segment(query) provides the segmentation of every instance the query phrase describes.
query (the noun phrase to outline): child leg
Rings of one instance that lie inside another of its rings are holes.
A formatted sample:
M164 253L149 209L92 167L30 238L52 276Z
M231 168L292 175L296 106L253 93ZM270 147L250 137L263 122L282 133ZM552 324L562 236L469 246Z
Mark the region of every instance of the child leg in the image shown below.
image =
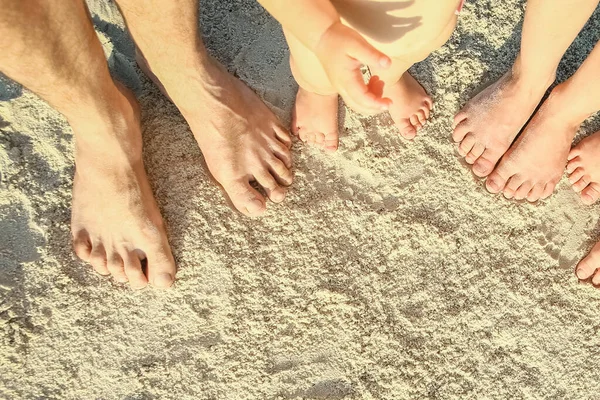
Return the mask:
M361 33L373 46L387 54L393 59L391 67L385 70L371 70L372 74L378 76L384 83L384 96L391 98L394 103L390 108L390 114L404 137L410 139L414 137L417 129L421 127L428 117L433 103L423 89L406 71L415 62L422 60L431 52L442 45L449 37L456 23L454 13L460 2L459 0L440 5L437 0L427 0L406 6L397 2L337 0L333 2L341 16L342 22ZM304 141L318 144L333 152L337 147L338 138L337 121L337 95L317 57L290 33L284 30L290 48L292 71L300 87L295 104L292 130ZM409 21L400 32L397 28L398 21ZM362 24L364 20L379 21L376 26ZM369 18L359 18L368 14Z

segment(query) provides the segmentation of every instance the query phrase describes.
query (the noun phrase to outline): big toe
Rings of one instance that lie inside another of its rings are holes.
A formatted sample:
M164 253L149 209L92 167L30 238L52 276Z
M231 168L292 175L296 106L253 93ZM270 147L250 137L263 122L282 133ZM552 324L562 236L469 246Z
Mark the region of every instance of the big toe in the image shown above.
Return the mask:
M488 176L493 170L495 163L490 160L488 156L486 156L486 151L474 162L472 167L473 173L477 176L481 178Z
M496 194L500 192L505 188L506 184L506 179L504 179L501 175L496 172L492 172L494 173L490 174L486 181L486 187L489 192L493 194Z
M158 247L154 248L152 252L146 254L148 273L148 280L155 288L166 288L171 287L175 279L176 269L175 262L170 249L165 239Z
M590 205L596 202L600 197L600 185L598 185L594 183L592 183L582 190L581 195L582 202L587 205Z
M395 122L401 136L406 139L411 140L415 138L417 133L417 129L412 123L410 118L403 118L401 119L397 119Z

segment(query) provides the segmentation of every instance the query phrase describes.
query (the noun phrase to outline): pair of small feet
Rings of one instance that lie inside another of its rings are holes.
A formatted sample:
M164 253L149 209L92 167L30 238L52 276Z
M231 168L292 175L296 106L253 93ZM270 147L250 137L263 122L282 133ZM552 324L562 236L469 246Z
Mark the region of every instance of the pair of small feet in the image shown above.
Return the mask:
M573 189L581 193L581 199L586 204L593 204L600 196L600 164L597 160L600 155L600 132L590 136L571 149L572 141L582 121L568 115L570 95L564 83L556 87L545 102L535 111L551 81L536 86L524 84L510 72L476 96L455 116L453 138L458 144L458 151L472 167L473 173L479 177L486 177L487 190L494 194L502 192L505 197L534 202L548 197L552 194L566 167ZM515 139L524 126L525 128L519 137Z
M81 121L70 121L76 138L76 170L73 189L72 220L73 243L76 254L102 275L110 274L119 282L129 282L132 288L139 289L149 284L161 288L172 286L176 272L176 266L168 241L163 221L145 172L142 160L142 146L139 111L135 98L126 89L119 87L115 100L110 102L111 111L98 116L88 112ZM264 212L266 207L265 197L251 186L255 180L274 203L284 201L287 186L292 182L291 138L276 117L248 87L228 73L214 61L210 61L196 79L163 79L168 82L179 82L180 86L160 85L172 98L186 119L198 143L210 171L225 191L235 208L247 216L257 216ZM94 136L100 129L103 140L92 142L84 139ZM142 66L159 84L162 79L151 72L141 59ZM181 97L191 102L178 101Z
M327 95L320 95L300 87L298 91L292 117L292 132L298 136L303 142L321 147L328 152L335 152L339 145L338 118L338 103L339 99L337 94ZM393 103L388 110L401 135L407 139L413 139L429 118L434 103L422 87L407 71L394 85L386 85L383 92L383 96L391 99Z

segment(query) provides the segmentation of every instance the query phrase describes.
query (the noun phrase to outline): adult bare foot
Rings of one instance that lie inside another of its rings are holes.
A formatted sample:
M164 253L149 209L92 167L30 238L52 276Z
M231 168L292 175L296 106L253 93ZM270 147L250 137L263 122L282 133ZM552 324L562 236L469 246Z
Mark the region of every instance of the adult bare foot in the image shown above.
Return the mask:
M295 134L304 142L310 144L314 144L330 152L336 151L338 147L338 95L321 95L307 91L301 87L299 87L292 115L291 130Z
M588 255L581 260L578 264L576 268L576 274L579 279L584 280L592 278L592 283L597 286L600 285L600 271L598 270L600 267L600 241L592 249Z
M104 275L111 274L119 282L129 282L132 288L141 289L149 283L162 289L172 285L176 269L160 213L152 193L143 165L141 135L138 109L135 100L124 88L110 102L110 109L99 113L93 111L82 113L86 118L69 121L76 135L76 170L74 179L72 213L72 229L74 250L80 258L91 263L97 272ZM147 272L142 269L142 260L146 260Z
M184 68L171 68L164 71L151 71L150 77L156 81L177 106L188 123L203 154L209 170L226 192L236 209L248 216L258 216L266 210L265 198L250 183L255 182L262 186L271 201L278 203L284 200L288 186L292 183L291 137L275 116L251 89L230 74L219 64L206 54L199 66ZM144 69L150 72L149 65L143 65ZM144 62L140 56L138 62Z
M569 180L574 190L580 193L583 204L590 205L596 202L600 197L600 132L596 132L583 140L571 150L568 156L567 171L569 175Z
M474 174L480 177L484 177L490 174L498 161L507 150L519 132L527 122L540 102L545 92L553 80L553 77L539 83L531 83L519 78L519 74L509 70L504 76L470 100L454 118L453 129L453 138L455 142L459 143L458 150L461 156L465 157L466 162L473 165L472 169Z
M416 136L417 132L425 123L429 117L433 106L432 100L427 94L421 85L406 71L399 80L394 84L385 86L383 92L383 96L391 99L393 103L389 108L389 113L399 130L401 135L407 139L412 139Z
M486 188L492 193L503 192L505 197L520 200L525 198L533 203L541 198L546 198L552 194L556 185L562 176L572 141L581 122L570 117L564 110L565 99L561 97L561 86L557 86L529 123L523 132L502 158L496 167L486 180Z

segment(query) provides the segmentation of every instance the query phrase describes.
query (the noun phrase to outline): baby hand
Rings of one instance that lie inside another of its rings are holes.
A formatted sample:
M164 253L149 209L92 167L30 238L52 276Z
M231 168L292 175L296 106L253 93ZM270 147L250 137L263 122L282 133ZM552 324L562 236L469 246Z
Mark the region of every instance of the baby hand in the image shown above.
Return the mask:
M377 114L388 109L389 105L392 103L391 99L382 97L381 82L378 77L373 76L368 84L365 84L360 70L361 65L374 66L381 68L388 68L391 64L391 59L376 49L370 44L357 32L338 21L329 27L322 36L315 50L316 54L324 68L331 82L348 106L358 112L365 114Z

